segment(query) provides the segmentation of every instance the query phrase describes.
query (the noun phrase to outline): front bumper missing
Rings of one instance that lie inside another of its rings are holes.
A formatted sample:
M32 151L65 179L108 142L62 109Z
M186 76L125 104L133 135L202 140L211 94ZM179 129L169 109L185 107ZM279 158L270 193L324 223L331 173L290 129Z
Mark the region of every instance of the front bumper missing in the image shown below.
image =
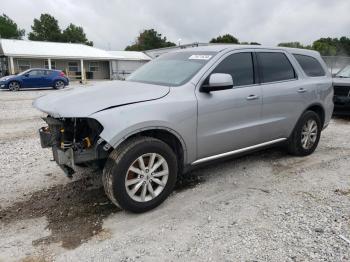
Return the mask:
M84 149L82 148L74 148L73 146L68 148L60 148L57 144L57 142L47 127L41 127L39 131L41 146L43 148L52 148L53 156L54 160L60 167L69 178L74 174L74 170L76 166L76 164L80 164L90 162L107 158L110 148L109 144L102 139L100 139L98 143L96 143L89 148Z

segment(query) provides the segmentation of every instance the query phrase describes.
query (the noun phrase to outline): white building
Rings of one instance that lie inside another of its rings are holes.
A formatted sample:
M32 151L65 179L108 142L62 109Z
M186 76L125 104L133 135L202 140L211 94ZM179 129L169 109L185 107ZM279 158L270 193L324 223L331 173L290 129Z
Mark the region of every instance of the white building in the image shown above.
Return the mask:
M129 74L137 68L152 59L150 57L141 52L117 51L108 51L93 47L81 44L63 43L35 41L2 39L0 41L0 75L18 73L31 68L41 68L58 69L63 71L72 79L116 79L123 78Z

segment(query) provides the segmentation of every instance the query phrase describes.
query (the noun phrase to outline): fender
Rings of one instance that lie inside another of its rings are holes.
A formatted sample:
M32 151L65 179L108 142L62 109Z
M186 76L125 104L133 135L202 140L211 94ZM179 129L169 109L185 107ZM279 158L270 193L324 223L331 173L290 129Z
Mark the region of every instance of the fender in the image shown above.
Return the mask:
M169 132L175 136L176 137L177 137L180 142L183 149L184 157L184 163L186 163L187 159L187 149L186 144L184 140L178 132L171 128L163 126L146 126L148 127L135 129L135 130L130 132L125 135L120 139L116 142L111 145L113 148L117 148L120 144L132 136L138 133L151 130L161 130Z

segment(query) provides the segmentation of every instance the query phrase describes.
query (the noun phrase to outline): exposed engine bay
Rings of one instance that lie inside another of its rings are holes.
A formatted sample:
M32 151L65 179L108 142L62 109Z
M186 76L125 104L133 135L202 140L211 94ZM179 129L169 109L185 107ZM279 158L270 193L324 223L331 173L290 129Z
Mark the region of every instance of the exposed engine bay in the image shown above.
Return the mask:
M51 147L53 151L53 155L54 159L67 175L70 176L73 174L76 165L92 165L96 166L107 158L108 154L112 147L102 139L99 136L103 129L102 125L94 119L88 118L55 118L48 116L43 120L49 125L39 130L42 148L47 148Z

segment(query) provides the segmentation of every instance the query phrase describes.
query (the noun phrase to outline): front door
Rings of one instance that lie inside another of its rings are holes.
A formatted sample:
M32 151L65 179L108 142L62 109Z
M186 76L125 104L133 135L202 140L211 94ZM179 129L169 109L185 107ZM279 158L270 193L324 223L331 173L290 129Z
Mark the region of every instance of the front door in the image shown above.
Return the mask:
M240 52L227 55L226 57L222 58L214 70L210 73L206 79L208 79L211 73L222 73L231 74L234 84L234 89L217 91L209 93L204 93L197 90L198 108L197 149L197 159L203 158L258 144L262 141L259 140L262 103L262 93L261 86L256 83L253 54L250 52Z
M45 80L44 77L44 70L39 70L33 69L35 70L32 70L23 76L23 79L24 87L31 88L36 88L43 87L44 85Z

